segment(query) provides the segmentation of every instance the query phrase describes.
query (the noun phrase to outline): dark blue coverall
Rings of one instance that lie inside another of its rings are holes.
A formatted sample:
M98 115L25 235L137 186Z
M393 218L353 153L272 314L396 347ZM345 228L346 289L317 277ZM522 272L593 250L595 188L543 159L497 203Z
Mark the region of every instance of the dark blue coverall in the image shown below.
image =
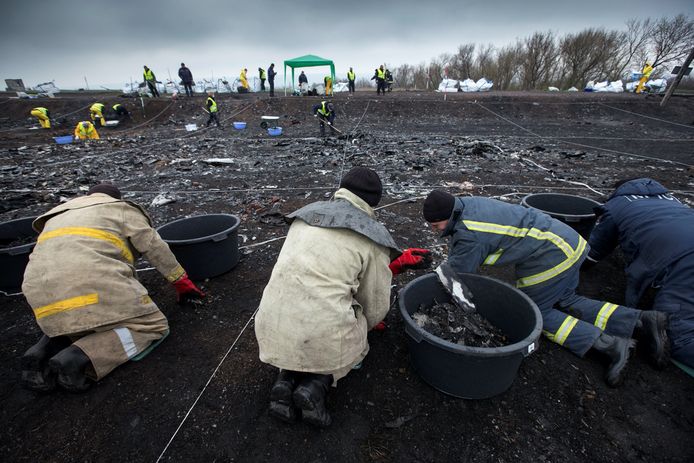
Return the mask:
M577 232L563 223L537 210L482 197L462 197L456 199L452 215L442 237L449 236L449 263L459 273L475 273L481 265L494 265L515 264L516 286L530 297L539 307L543 320L543 332L550 340L567 348L581 357L591 348L602 331L615 336L631 338L641 311L603 301L592 300L576 294L580 267L588 252L587 243ZM562 310L576 314L578 318L568 314Z
M625 256L627 283L625 303L635 307L650 284L659 289L652 308L669 314L670 320L668 332L671 342L671 357L694 369L694 210L679 201L664 187L654 180L645 178L628 181L617 188L605 204L597 209L598 222L589 239L591 248L588 259L592 261L598 261L609 255L619 243Z

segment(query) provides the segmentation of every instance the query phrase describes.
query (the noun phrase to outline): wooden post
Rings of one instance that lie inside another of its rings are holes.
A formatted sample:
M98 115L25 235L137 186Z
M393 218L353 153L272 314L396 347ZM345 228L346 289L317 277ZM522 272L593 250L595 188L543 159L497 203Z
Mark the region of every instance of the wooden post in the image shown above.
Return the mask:
M694 49L693 47L685 61L681 67L679 72L672 86L669 87L663 99L660 104L661 107L665 106L670 97L679 84L690 63L691 63L694 58Z

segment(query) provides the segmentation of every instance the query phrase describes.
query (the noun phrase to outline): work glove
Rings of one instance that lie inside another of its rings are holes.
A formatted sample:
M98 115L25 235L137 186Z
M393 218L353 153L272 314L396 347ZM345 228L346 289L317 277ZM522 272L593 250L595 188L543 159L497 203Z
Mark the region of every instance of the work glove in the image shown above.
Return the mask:
M378 323L372 328L372 330L377 331L384 331L386 328L386 324L383 322L385 321L382 321Z
M429 250L417 248L408 248L398 257L389 264L389 268L393 275L397 275L408 269L424 269L430 267L432 263L432 257Z
M173 284L176 291L176 302L179 303L189 299L195 299L205 297L205 295L189 278L185 272L184 275L174 282Z

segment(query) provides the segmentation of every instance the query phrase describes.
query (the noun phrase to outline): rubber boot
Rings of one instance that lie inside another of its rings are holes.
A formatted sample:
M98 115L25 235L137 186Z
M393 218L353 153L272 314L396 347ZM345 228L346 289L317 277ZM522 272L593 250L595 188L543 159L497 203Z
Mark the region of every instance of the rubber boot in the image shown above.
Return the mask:
M330 386L333 382L332 375L328 375L308 374L300 383L293 392L293 399L296 406L301 409L303 421L318 427L327 427L332 423L331 417L326 408L326 397Z
M623 372L628 362L630 351L636 344L635 340L613 336L603 332L596 340L592 347L596 350L608 356L611 361L606 373L606 382L611 387L618 387L623 381Z
M92 380L87 377L86 372L87 368L93 369L90 359L81 349L74 345L63 350L49 360L49 367L57 376L57 381L59 385L68 391L73 392L83 392L90 388Z
M670 357L670 342L667 333L667 329L669 322L669 318L667 314L659 311L641 311L636 331L639 337L648 344L649 356L654 367L661 370L669 363Z
M295 422L297 415L297 410L293 401L293 392L299 382L300 373L289 370L280 370L276 380L271 389L270 394L270 404L269 411L270 415L286 422Z
M70 346L71 342L69 338L62 336L50 338L44 334L36 344L27 350L21 358L21 383L23 387L36 391L44 392L48 392L54 389L56 384L56 376L51 371L48 366L48 360L62 350Z

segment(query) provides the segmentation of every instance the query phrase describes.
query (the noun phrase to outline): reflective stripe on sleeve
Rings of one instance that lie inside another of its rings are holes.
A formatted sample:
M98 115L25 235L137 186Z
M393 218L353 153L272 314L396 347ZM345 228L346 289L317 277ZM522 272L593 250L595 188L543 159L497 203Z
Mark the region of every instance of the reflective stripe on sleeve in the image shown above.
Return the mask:
M134 258L132 253L124 241L112 233L97 229L84 227L64 227L54 230L41 233L38 238L37 242L39 243L52 238L71 235L82 236L108 241L120 249L122 255L129 263L134 264Z
M98 293L92 293L90 294L84 295L58 301L54 303L39 307L34 309L34 313L37 320L49 316L62 312L84 307L89 305L93 305L99 302Z
M502 254L504 250L503 249L499 249L493 253L488 255L486 259L484 260L483 265L494 265L498 260Z
M544 231L534 228L522 228L492 223L482 222L467 220L463 220L464 225L470 230L474 231L497 234L520 238L529 237L539 240L544 240L549 241L563 251L568 258L573 254L573 249L564 239L557 235L548 231Z
M594 325L602 330L605 330L608 321L613 312L617 309L618 305L612 303L606 302L601 308L597 315L595 320Z
M129 359L136 355L139 352L135 344L131 333L129 329L123 327L114 329L114 331L118 336L120 340L124 350Z
M573 329L578 322L576 318L568 315L564 321L556 332L557 333L552 333L548 331L543 331L544 334L552 341L560 345L563 345Z

